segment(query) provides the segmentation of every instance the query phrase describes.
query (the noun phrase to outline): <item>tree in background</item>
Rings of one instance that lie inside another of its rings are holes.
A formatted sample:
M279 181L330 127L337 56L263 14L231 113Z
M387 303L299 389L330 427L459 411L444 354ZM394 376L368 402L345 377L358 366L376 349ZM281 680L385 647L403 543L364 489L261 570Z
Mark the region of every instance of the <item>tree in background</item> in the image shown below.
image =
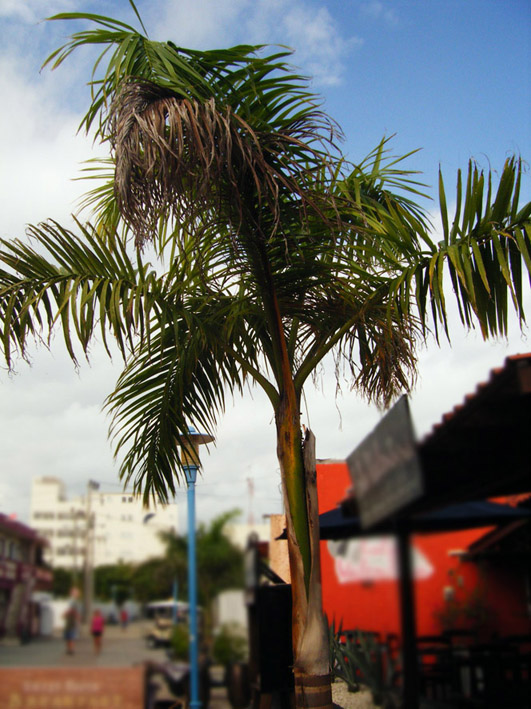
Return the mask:
M443 180L439 186L443 236L435 243L419 201L421 186L399 158L390 158L385 140L359 165L347 164L335 144L340 132L299 77L286 64L287 51L274 54L263 48L245 46L201 52L150 40L146 33L111 18L72 12L53 19L90 21L93 28L76 33L47 60L55 69L79 46L101 44L105 51L93 69L91 103L81 125L111 149L104 166L90 166L90 177L108 177L87 195L85 205L94 208L93 224L77 223L75 233L52 221L29 229L35 248L20 240L2 242L0 282L0 313L6 361L11 363L13 349L25 353L28 340L61 325L67 347L74 360L74 336L86 352L96 331L114 338L128 361L108 404L124 481L134 480L136 491L168 497L182 473L175 440L187 434L189 422L211 432L223 410L226 390L242 392L247 381L263 387L275 413L278 453L286 509L293 598L293 642L298 706L306 705L304 687L320 681L327 689L328 647L320 600L317 512L312 502L313 461L301 432L301 399L304 387L328 354L334 354L338 374L346 374L358 392L385 405L413 384L416 364L415 345L428 334L428 326L448 334L445 283L449 276L464 326L478 322L485 337L506 332L509 299L521 320L525 271L530 269L530 205L519 206L521 162L508 159L496 185L472 163L464 179L458 173L455 215L448 214ZM148 242L164 266L162 275L142 259L141 248ZM329 690L321 695L323 706L330 701Z
M134 598L141 603L147 603L154 600L168 599L171 597L174 577L171 566L165 558L154 558L141 563L135 568L132 583Z
M201 604L207 609L219 593L226 589L244 588L244 554L224 533L225 526L241 513L238 509L220 514L207 525L200 523L196 535L196 552L198 576L198 597ZM179 593L186 597L188 592L187 574L188 564L188 544L187 537L168 532L161 535L166 544L165 564L178 576Z
M117 564L105 565L99 566L94 569L94 586L96 599L103 600L113 601L119 606L132 595L132 580L134 576L134 567L129 564L119 563Z
M75 585L75 575L72 570L61 567L55 567L52 571L53 575L52 586L52 593L55 598L68 598L72 589Z
M114 594L118 603L130 597L143 603L172 597L174 580L177 576L179 597L186 599L188 591L188 546L187 537L170 532L160 532L166 547L164 556L150 559L136 565L121 564L98 567L95 570L95 589L97 598L104 600L112 600ZM201 523L197 530L196 548L199 583L199 601L206 608L221 591L228 589L243 588L244 562L243 552L233 544L223 531L226 525L241 513L237 510L221 513L207 524Z

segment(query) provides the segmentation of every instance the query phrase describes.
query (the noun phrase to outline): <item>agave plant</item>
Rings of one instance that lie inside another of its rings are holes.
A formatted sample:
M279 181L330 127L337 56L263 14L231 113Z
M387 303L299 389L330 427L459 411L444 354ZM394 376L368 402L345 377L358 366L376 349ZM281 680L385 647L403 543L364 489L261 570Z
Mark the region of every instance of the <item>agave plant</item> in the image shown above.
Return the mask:
M333 675L344 681L351 692L359 692L363 684L369 688L375 705L390 708L398 705L393 680L397 670L394 659L388 656L384 662L381 649L372 636L361 631L344 633L341 622L337 631L334 622L329 626L330 664Z

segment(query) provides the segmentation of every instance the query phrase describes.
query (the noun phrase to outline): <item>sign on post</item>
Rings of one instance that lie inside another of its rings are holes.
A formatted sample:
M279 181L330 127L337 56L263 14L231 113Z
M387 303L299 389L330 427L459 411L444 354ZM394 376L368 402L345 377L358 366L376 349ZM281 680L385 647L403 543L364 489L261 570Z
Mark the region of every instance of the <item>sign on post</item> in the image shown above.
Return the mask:
M415 437L406 396L402 396L375 428L347 458L347 463L354 488L354 492L359 508L361 526L366 529L385 519L422 495L423 491L423 479L415 441Z

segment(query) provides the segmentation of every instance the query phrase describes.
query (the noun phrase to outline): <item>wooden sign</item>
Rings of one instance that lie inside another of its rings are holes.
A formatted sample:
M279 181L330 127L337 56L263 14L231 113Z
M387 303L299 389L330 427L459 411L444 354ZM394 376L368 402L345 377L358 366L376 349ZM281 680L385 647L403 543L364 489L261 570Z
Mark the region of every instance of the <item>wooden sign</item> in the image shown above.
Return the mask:
M0 708L5 709L138 709L144 706L145 698L145 672L143 666L127 668L72 668L60 667L18 668L0 669Z
M413 428L411 421L407 397L403 396L374 429L350 455L347 459L347 463L354 487L354 493L359 509L361 526L366 529L385 519L422 495L423 491L423 479L416 446Z

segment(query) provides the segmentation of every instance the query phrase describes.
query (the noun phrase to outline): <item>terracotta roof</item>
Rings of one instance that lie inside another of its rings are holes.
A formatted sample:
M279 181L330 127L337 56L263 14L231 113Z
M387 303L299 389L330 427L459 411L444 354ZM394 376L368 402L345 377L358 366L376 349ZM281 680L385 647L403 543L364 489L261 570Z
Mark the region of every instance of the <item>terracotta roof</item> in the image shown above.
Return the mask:
M463 402L455 405L452 410L443 414L440 422L433 425L432 430L424 438L422 443L429 439L433 434L462 411L466 407L473 406L475 399L484 394L484 390L487 389L487 394L493 386L499 385L499 380L501 380L511 368L519 367L522 362L526 368L531 362L531 353L524 353L506 357L504 366L494 368L490 371L488 380L477 384L475 391L465 395ZM531 386L531 381L528 381L528 386Z
M444 415L442 419L418 445L426 486L425 497L414 507L437 506L453 502L524 493L531 489L531 457L529 453L529 441L531 429L531 353L508 356L502 366L492 370L487 381L480 383L474 392L467 395L463 402Z

